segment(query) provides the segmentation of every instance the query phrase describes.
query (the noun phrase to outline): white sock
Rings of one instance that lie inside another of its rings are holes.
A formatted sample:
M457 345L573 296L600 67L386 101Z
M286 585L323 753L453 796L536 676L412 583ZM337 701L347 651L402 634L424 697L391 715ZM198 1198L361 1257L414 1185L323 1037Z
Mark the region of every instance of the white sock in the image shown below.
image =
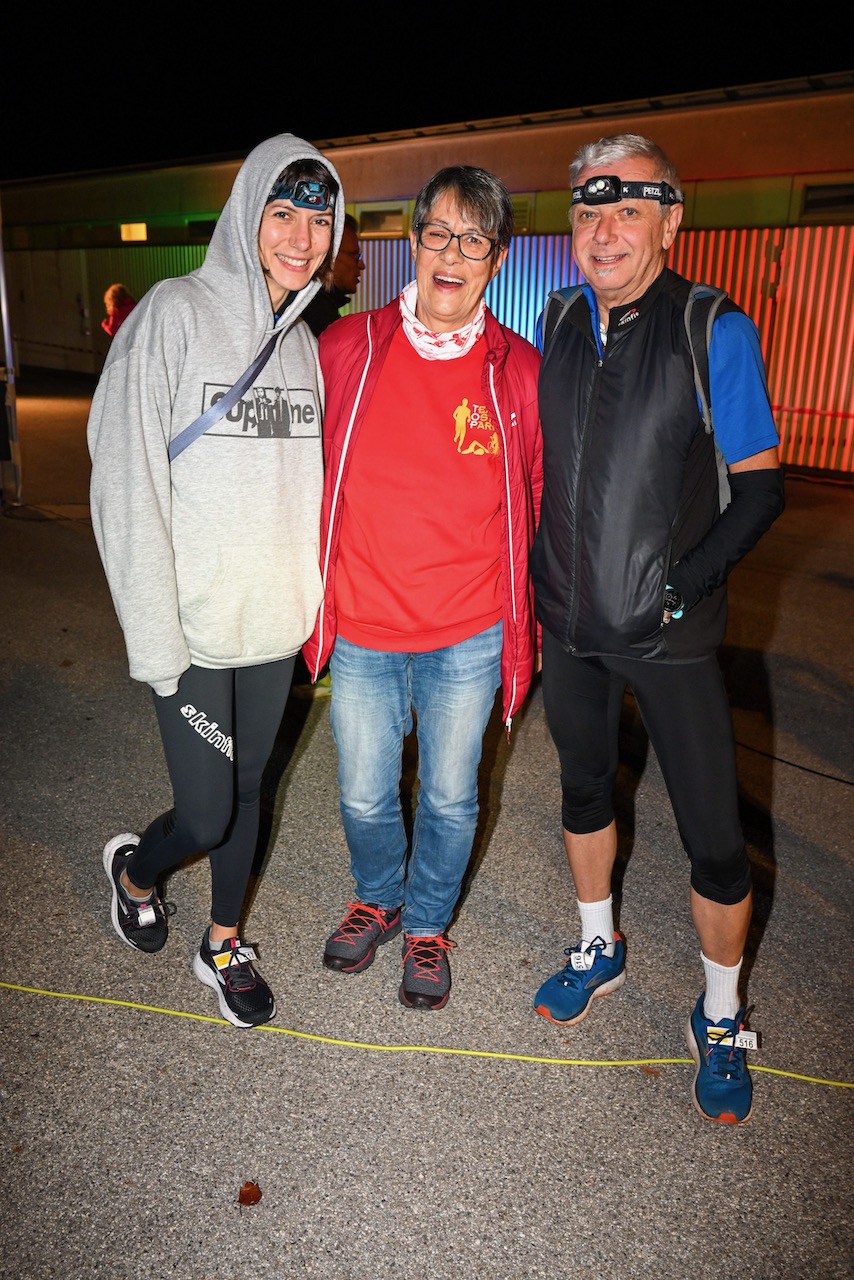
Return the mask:
M701 952L701 958L705 973L706 987L704 999L704 1015L714 1024L723 1018L731 1020L735 1018L740 1006L738 991L738 982L742 961L731 967L722 966L711 961Z
M582 939L587 945L598 937L603 939L607 945L603 954L613 958L615 950L615 939L613 917L613 900L611 894L607 899L596 902L578 902L581 924Z

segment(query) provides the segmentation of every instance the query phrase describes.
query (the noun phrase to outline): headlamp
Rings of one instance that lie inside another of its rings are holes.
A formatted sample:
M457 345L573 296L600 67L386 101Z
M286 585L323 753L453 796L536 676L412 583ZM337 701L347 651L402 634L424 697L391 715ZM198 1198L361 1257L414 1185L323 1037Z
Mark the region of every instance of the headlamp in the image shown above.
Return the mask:
M683 202L683 197L671 186L665 182L652 182L624 181L614 175L599 175L588 179L584 184L572 188L572 200L573 206L580 203L591 205L615 203L625 199L646 199L653 200L663 205L671 205Z
M277 200L289 200L295 207L300 208L321 210L331 209L334 204L334 200L326 183L301 179L292 186L286 184L283 180L279 179L274 185L267 199L267 203Z

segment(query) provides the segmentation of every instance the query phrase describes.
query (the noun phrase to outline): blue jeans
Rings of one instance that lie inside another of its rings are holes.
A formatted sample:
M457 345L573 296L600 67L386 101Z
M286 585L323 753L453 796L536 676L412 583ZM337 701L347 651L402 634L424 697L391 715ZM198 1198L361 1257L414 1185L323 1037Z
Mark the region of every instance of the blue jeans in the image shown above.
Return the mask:
M487 630L453 646L426 652L387 652L363 648L338 637L331 659L331 726L337 749L340 808L359 900L390 910L403 905L403 929L413 936L433 936L443 933L451 918L469 860L478 818L478 774L484 735L499 687L503 626L500 621ZM418 792L409 860L400 789L404 740L416 723L418 754Z

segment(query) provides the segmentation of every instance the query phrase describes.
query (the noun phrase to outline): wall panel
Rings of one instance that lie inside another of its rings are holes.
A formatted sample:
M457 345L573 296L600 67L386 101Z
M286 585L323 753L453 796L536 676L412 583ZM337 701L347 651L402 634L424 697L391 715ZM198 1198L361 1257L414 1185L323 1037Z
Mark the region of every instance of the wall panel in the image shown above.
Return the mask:
M854 226L680 231L668 264L687 277L723 287L756 323L767 369L771 403L781 437L781 461L792 466L854 475L854 347L847 335L854 285ZM580 280L571 255L569 234L515 237L503 271L489 287L486 301L501 321L534 342L536 321L550 290ZM367 241L362 243L366 265L362 286L350 310L358 311L381 305L400 291L413 275L407 241Z
M777 305L779 311L776 336L770 359L769 384L782 444L781 455L784 462L797 467L854 475L854 345L851 340L851 310L854 297L854 226L791 228L786 232Z
M790 228L680 231L670 256L670 265L688 277L723 286L756 322L766 362L771 400L782 441L781 458L789 466L854 477L854 348L849 337L851 300L854 295L854 226L814 226ZM204 260L205 246L136 246L118 249L9 252L6 257L16 363L97 372L110 342L100 331L103 290L114 280L124 281L138 298L156 281L192 270ZM499 319L533 341L539 314L551 289L578 282L567 233L515 237L503 270L489 288L486 300ZM408 239L365 239L362 243L366 267L351 312L375 308L394 298L414 275Z

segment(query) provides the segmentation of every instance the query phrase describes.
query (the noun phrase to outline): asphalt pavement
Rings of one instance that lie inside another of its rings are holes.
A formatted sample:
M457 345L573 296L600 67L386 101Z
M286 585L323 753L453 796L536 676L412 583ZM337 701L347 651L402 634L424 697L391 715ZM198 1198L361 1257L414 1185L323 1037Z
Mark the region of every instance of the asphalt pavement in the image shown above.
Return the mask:
M148 689L132 682L88 518L85 425L92 385L85 377L32 374L19 378L16 413L21 449L21 494L0 515L2 690L0 1081L2 1120L0 1277L18 1280L303 1280L381 1280L430 1275L490 1280L676 1280L729 1273L750 1280L832 1280L851 1276L854 1067L850 1018L854 801L854 487L788 476L786 512L731 578L730 625L721 658L733 704L744 825L755 872L756 911L743 972L760 1050L751 1056L756 1108L747 1126L708 1124L692 1108L685 1022L703 983L698 945L688 914L688 869L656 761L629 696L622 716L616 904L628 951L628 982L575 1029L560 1029L534 1014L531 997L576 939L577 919L561 842L558 768L536 685L508 743L495 716L484 744L481 824L463 899L451 927L453 994L439 1014L404 1009L397 999L401 947L391 942L363 974L345 978L321 967L323 943L352 893L338 806L328 698L290 698L266 777L264 838L243 931L278 999L275 1022L242 1032L220 1019L213 994L190 973L206 918L210 880L204 858L175 871L167 889L177 908L164 952L147 957L122 944L112 931L101 847L115 832L140 830L171 798ZM247 1183L261 1191L256 1204L239 1202ZM414 789L414 755L408 752L405 791Z

